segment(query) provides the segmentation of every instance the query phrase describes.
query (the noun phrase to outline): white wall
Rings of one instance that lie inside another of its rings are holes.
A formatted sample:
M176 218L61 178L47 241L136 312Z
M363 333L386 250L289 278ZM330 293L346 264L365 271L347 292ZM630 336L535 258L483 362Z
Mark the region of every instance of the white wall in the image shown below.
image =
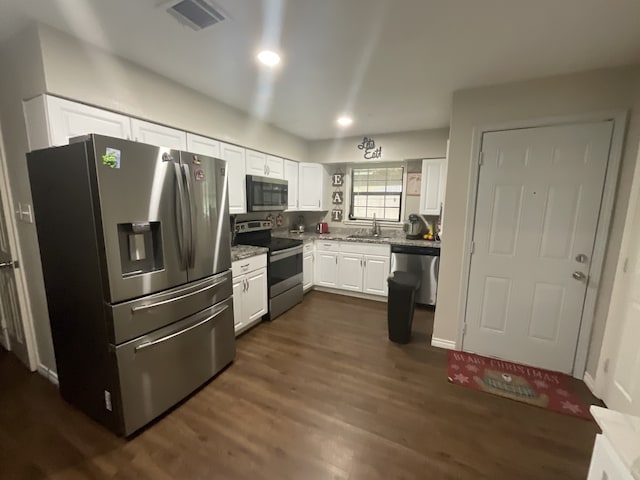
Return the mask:
M446 143L450 133L448 128L395 133L368 135L374 139L377 147L382 147L382 158L376 161L396 161L412 159L433 158L444 157L446 153ZM322 140L309 142L309 161L321 163L360 163L373 161L363 158L363 152L356 147L363 139L362 135L354 137L345 137L333 140Z
M123 59L114 56L93 46L78 41L69 35L42 24L39 28L41 40L47 92L53 94L158 123L299 161L304 161L308 154L306 141L282 130L255 119L242 112Z
M382 159L374 160L363 159L363 152L356 147L363 140L362 136L348 137L332 140L309 141L310 156L308 161L330 164L327 168L329 174L336 172L347 173L349 164L401 161L407 160L407 172L421 172L421 159L428 158L440 158L446 156L446 147L449 136L449 128L369 135L376 143L376 147L382 146ZM331 195L334 190L330 187L325 193L325 204L330 208L324 220L329 223L330 228L346 226L341 222L335 222L331 220L332 199ZM409 197L405 195L403 199L405 203L405 217L410 213L417 213L419 209L419 197ZM346 201L341 207L344 211L343 218L347 220ZM341 190L348 196L345 186Z
M65 34L45 26L33 26L0 46L0 59L7 74L0 76L0 121L11 185L13 202L32 203L25 154L28 148L22 105L22 101L44 93L52 94L248 147L297 160L304 160L308 155L307 142L274 127L254 120L241 112L138 66L88 45L84 44ZM18 238L22 253L21 261L29 295L40 363L47 368L56 371L35 225L18 222Z
M597 364L620 244L640 130L640 105L637 100L640 89L640 68L623 68L607 69L459 91L454 93L453 101L446 197L446 214L439 283L438 302L435 319L434 337L455 341L458 333L459 310L463 265L463 258L472 157L471 148L476 128L487 125L557 116L564 116L621 109L631 109L631 119L620 174L615 210L597 303L588 362L588 372L593 373Z
M22 107L22 99L37 95L45 91L45 79L41 57L40 41L36 27L31 27L0 46L0 62L5 73L0 76L0 121L8 175L12 194L13 212L18 202L31 203L31 199L25 153L29 150ZM16 271L18 278L26 287L29 305L23 307L23 315L28 315L30 306L40 361L45 365L55 367L55 362L49 326L47 305L44 295L44 289L35 225L17 221L16 228L19 248L16 253L22 267Z

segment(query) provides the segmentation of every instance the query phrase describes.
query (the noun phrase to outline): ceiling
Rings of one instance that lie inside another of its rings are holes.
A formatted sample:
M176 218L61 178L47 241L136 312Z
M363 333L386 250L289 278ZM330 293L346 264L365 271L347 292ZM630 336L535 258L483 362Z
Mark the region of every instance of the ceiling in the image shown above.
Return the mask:
M165 12L168 2L160 0L3 0L0 4L0 41L35 20L63 30L228 104L259 117L305 139L333 138L342 134L335 124L336 116L347 111L355 118L348 135L382 133L443 127L449 124L452 93L457 89L610 66L640 62L640 1L632 0L214 0L231 19L198 33L180 24ZM253 58L262 45L280 49L284 61L274 73L260 69Z

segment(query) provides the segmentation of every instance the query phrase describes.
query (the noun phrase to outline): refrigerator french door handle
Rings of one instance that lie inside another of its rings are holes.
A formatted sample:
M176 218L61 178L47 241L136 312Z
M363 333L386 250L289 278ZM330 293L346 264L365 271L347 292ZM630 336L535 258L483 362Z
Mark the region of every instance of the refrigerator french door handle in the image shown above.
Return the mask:
M176 214L179 226L178 232L179 236L179 241L181 261L181 265L187 269L188 259L187 241L189 234L188 227L186 223L185 204L186 203L183 173L180 164L174 162L174 168L176 176L176 181L177 187L179 208L176 208Z
M198 322L183 329L173 333L165 336L153 341L145 342L139 345L134 348L134 352L145 349L164 342L188 332L210 321L219 315L227 309L229 305L224 305L217 308L215 312L210 316Z
M189 221L190 225L189 234L190 232L189 241L188 266L192 269L195 265L195 239L197 234L196 230L197 224L194 220L195 212L195 208L193 195L191 185L192 180L189 165L183 164L185 183L188 203Z

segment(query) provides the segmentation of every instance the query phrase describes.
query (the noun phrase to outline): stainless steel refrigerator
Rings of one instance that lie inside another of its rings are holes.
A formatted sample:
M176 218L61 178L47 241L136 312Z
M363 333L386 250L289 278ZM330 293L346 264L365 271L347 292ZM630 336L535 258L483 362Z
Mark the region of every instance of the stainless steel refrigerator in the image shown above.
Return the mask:
M170 149L91 134L67 146L29 152L28 164L60 389L64 398L116 433L128 436L203 385L235 358L235 352L226 161Z

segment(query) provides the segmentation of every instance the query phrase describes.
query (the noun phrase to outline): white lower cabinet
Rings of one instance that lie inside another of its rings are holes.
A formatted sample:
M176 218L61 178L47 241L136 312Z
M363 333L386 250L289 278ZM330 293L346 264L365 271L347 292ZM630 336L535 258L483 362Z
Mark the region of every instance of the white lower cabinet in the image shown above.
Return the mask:
M315 257L316 260L315 265L315 284L319 286L338 288L338 252L317 250Z
M339 253L338 265L339 281L339 288L358 292L362 292L363 280L363 259L362 255L349 253Z
M380 296L388 296L387 280L390 268L390 245L331 241L317 241L315 257L315 285L322 287L327 287Z
M303 251L303 291L307 291L313 286L314 282L314 266L315 262L314 255L314 246L313 242L304 244Z
M388 294L387 279L389 275L390 261L389 257L380 256L364 255L352 253L340 253L338 262L339 276L339 288L368 294L385 296Z
M363 275L363 292L369 294L387 296L388 294L388 285L387 280L390 273L390 256L381 256L365 255L363 258L363 264L364 268Z
M251 326L259 322L268 311L268 295L266 261L266 254L233 262L232 268L233 274L233 295L234 317L234 328L237 335Z

